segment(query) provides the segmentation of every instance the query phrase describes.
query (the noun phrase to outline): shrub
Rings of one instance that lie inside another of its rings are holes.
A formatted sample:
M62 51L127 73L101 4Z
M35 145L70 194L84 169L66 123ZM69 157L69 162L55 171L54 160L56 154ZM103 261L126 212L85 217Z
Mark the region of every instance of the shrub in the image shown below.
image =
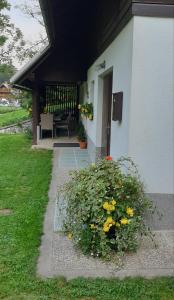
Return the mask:
M137 249L140 236L149 232L143 221L143 216L146 210L152 210L152 205L149 199L147 199L144 193L143 185L139 177L137 169L133 162L129 159L123 158L114 162L110 156L88 167L79 171L75 171L71 173L71 180L64 186L64 190L67 200L67 216L65 222L65 231L73 240L75 244L81 249L83 253L110 259L113 252L120 254L129 251L134 251Z

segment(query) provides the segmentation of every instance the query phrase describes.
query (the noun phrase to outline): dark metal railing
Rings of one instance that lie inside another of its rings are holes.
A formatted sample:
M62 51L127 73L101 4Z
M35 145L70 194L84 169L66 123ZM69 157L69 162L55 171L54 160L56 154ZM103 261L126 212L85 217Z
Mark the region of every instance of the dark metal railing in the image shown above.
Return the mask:
M56 114L61 115L62 118L66 118L70 113L72 117L72 119L77 120L78 118L78 88L77 84L71 83L58 83L56 84L48 84L45 86L43 99L41 102L41 112L48 112Z

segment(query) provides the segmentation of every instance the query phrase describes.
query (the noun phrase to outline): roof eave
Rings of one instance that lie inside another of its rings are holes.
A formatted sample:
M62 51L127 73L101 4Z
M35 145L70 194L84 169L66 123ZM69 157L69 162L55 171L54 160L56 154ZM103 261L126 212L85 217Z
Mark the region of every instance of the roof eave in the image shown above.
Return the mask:
M49 54L51 49L50 45L49 45L45 47L42 52L40 52L33 57L28 63L24 65L24 67L14 74L10 79L10 83L13 84L21 85L22 81L24 81L27 76L29 73L34 71L46 58Z
M55 41L55 30L52 17L51 11L50 0L39 0L39 2L43 18L47 34L50 45L53 45Z

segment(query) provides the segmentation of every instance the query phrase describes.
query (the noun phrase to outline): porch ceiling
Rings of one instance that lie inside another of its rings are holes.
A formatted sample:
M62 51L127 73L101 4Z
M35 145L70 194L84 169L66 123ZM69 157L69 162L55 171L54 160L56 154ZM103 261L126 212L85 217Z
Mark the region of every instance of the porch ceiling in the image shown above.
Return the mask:
M39 0L41 7L49 39L49 46L44 52L39 54L35 58L13 77L11 82L32 88L39 82L43 83L46 81L61 81L74 82L86 80L87 74L87 69L115 38L133 15L170 17L174 16L174 0L85 0Z
M120 0L75 0L71 1L67 0L40 0L40 2L44 18L50 42L56 49L56 51L60 56L69 57L82 61L87 67L91 61L91 58L97 54L99 46L98 42L102 39L103 30L113 17L117 18L120 8Z
M87 70L100 54L107 48L133 15L165 17L174 17L174 0L85 0L39 0L49 40L49 46L45 53L41 53L35 57L32 61L12 78L11 82L32 88L36 82L55 81L66 81L74 82L86 80Z
M110 21L116 20L120 9L120 0L94 0L41 0L40 3L49 39L49 54L45 56L42 60L36 56L36 58L12 78L12 83L23 85L33 88L34 82L57 81L76 82L86 80L87 70L91 63L99 54L100 45L103 41L104 30Z

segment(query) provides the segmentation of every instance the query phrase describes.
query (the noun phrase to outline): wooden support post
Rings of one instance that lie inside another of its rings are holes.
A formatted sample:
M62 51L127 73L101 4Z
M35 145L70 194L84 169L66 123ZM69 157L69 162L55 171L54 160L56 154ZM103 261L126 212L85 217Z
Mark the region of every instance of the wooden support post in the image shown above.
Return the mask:
M32 126L33 136L33 140L32 144L35 145L37 144L37 125L39 125L39 90L37 86L33 89L32 94Z

